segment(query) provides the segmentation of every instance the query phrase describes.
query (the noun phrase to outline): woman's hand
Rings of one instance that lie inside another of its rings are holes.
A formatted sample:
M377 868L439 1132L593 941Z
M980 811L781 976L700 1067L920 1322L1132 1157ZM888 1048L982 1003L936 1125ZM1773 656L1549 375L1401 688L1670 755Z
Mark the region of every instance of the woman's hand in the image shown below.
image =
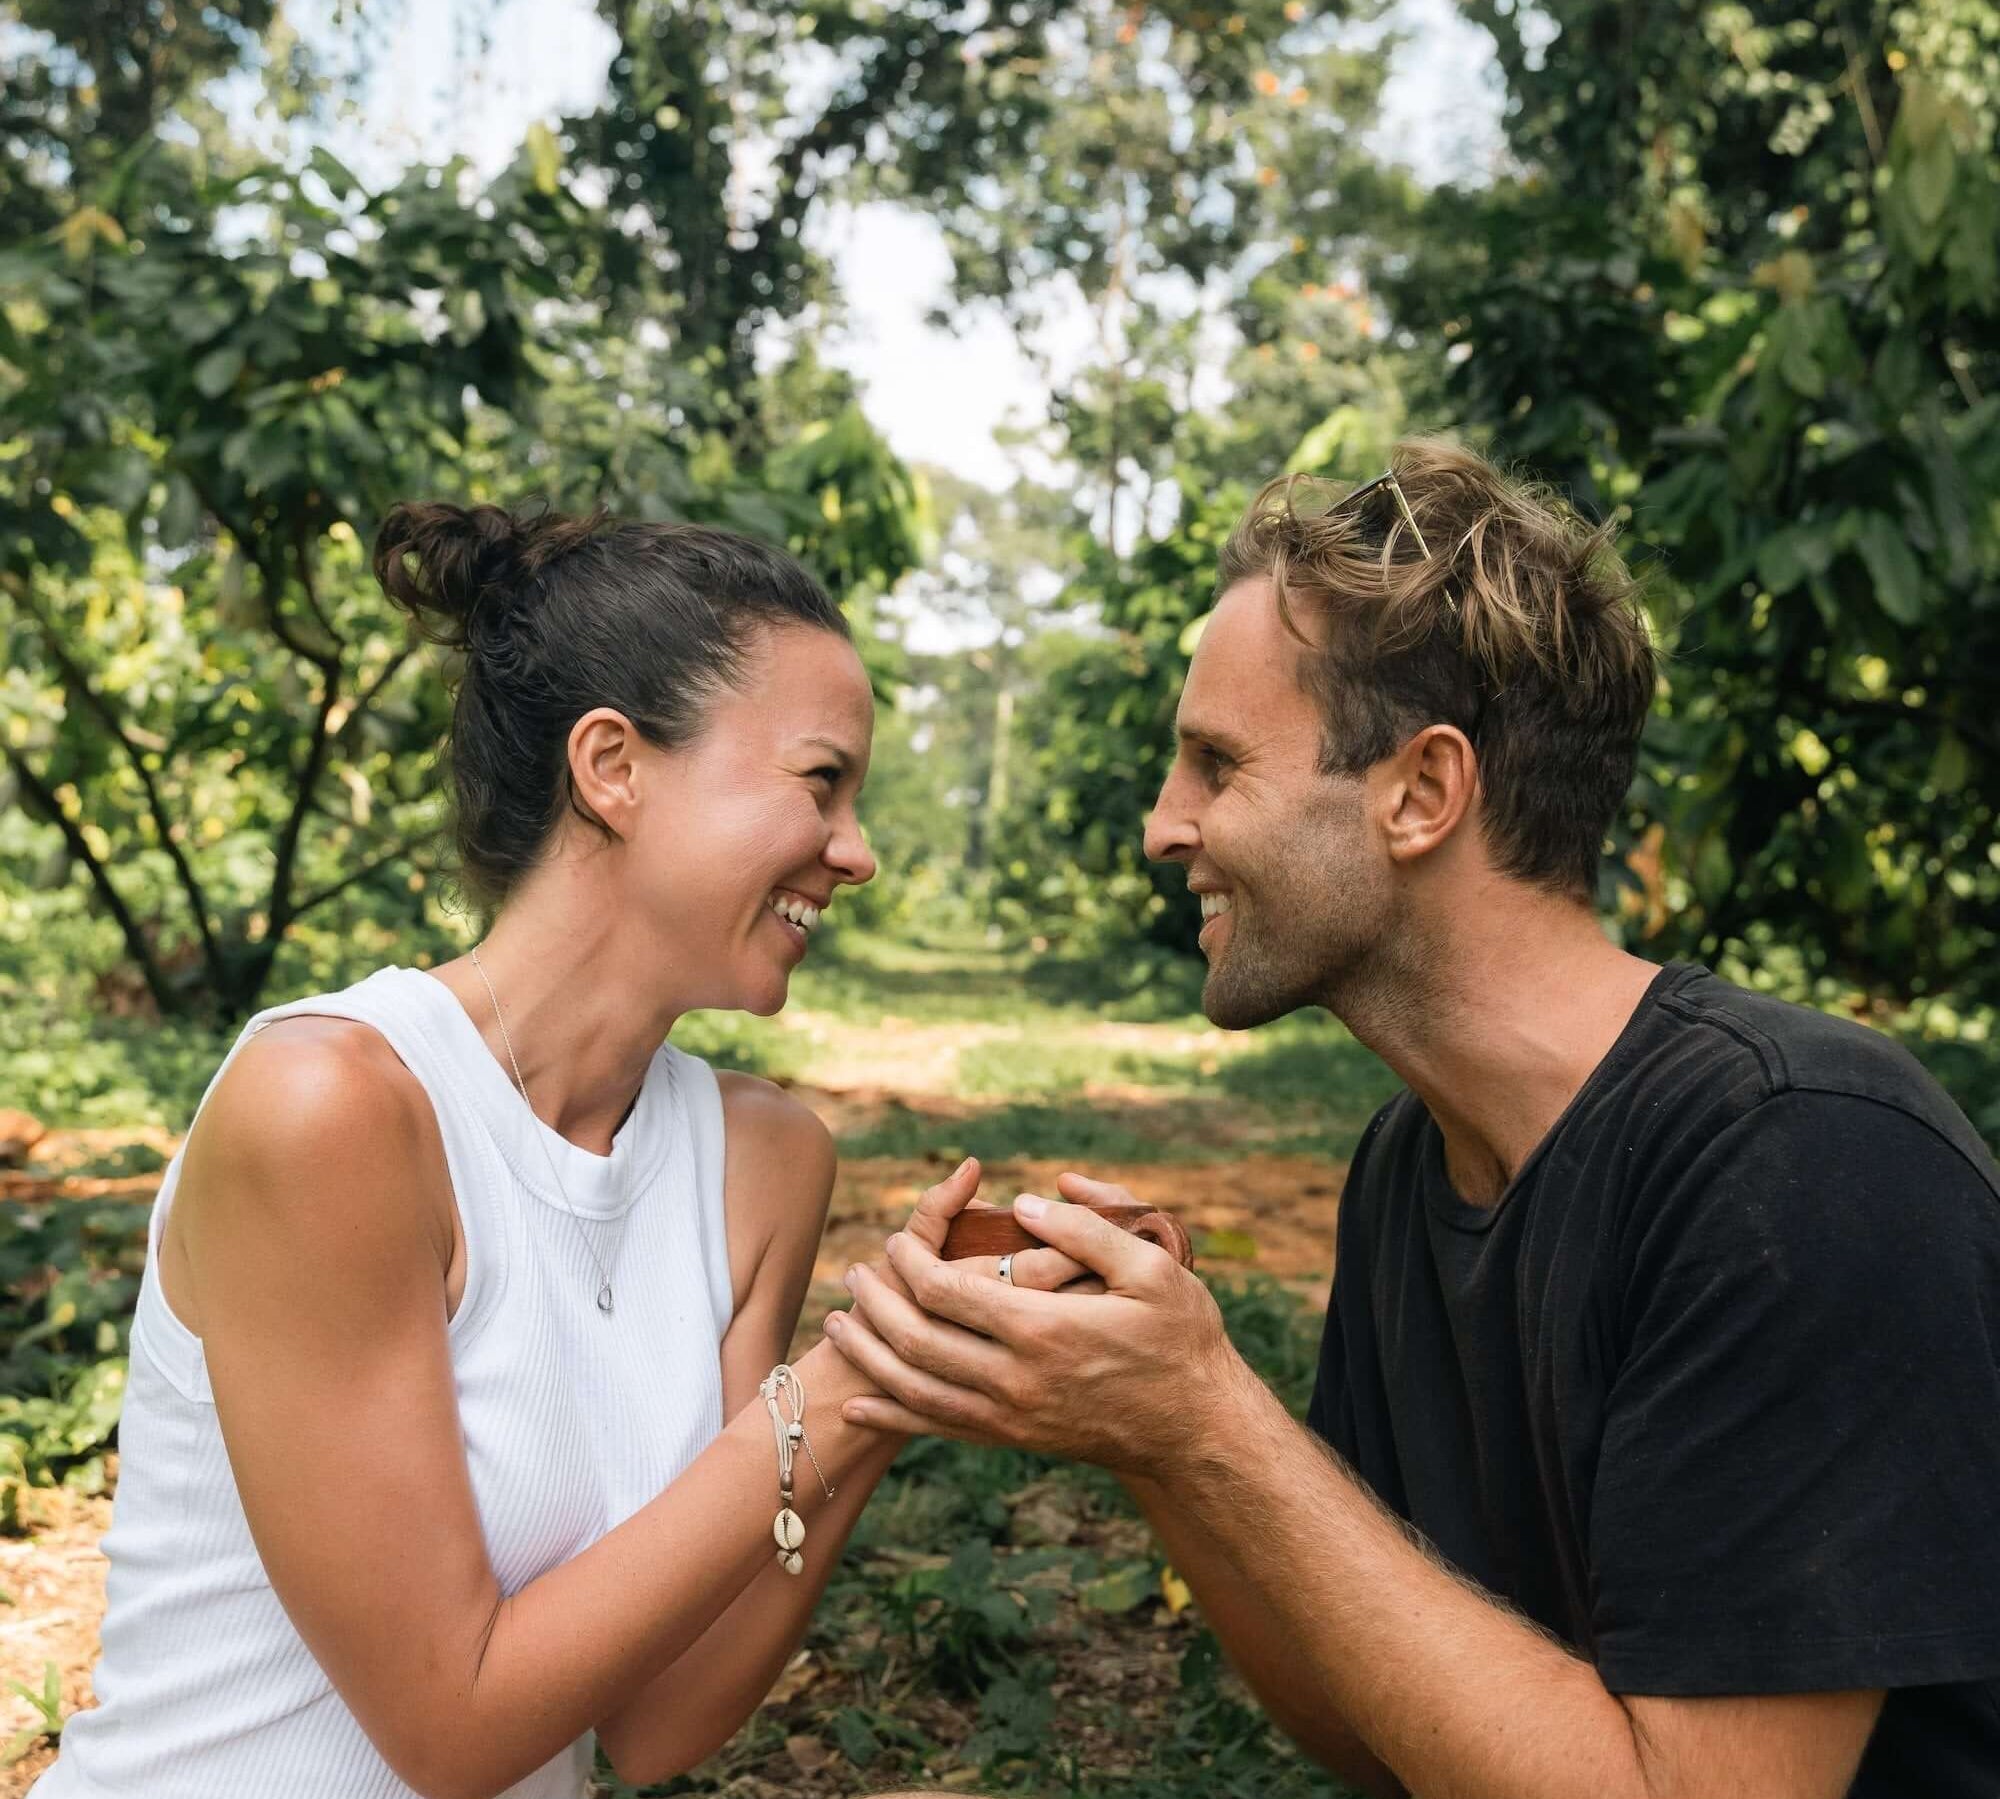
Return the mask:
M932 1255L942 1256L945 1237L952 1219L978 1194L981 1171L977 1158L967 1158L943 1181L924 1191L903 1231ZM1039 1247L1015 1253L1010 1266L1011 1283L1017 1288L1044 1291L1066 1290L1081 1293L1102 1293L1103 1281L1091 1270L1055 1248ZM913 1297L885 1253L862 1266L908 1301ZM1001 1257L986 1256L963 1259L953 1264L971 1275L998 1280Z

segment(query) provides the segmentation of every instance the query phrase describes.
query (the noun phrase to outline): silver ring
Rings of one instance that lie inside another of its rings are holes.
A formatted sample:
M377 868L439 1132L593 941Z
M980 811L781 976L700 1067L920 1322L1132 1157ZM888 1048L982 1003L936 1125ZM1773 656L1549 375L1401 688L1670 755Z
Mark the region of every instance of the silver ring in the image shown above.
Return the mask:
M1011 1264L1014 1258L1011 1252L1000 1259L998 1271L998 1279L1012 1286Z

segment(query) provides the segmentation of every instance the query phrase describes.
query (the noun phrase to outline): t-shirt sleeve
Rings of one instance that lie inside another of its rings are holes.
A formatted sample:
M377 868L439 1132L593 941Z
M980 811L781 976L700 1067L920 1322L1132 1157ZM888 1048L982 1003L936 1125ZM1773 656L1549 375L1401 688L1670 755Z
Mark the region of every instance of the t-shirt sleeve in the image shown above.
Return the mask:
M1849 1095L1787 1092L1765 1101L1727 1130L1634 1223L1620 1357L1609 1391L1588 1527L1596 1665L1611 1691L1642 1694L1760 1693L1926 1685L2000 1675L2000 1205L1986 1171L1929 1124L1896 1107Z

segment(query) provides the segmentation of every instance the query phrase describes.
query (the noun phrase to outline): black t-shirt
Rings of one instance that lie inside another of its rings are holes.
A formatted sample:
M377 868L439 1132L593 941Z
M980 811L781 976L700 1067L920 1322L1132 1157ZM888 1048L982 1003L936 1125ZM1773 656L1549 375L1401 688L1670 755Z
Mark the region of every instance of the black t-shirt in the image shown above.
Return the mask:
M1577 1648L1621 1695L1691 1695L1891 1688L1852 1799L1990 1799L2000 1792L2000 1173L1962 1114L1904 1050L1865 1028L1738 989L1697 967L1664 968L1607 1056L1493 1207L1466 1204L1448 1184L1440 1129L1414 1094L1399 1094L1372 1120L1357 1149L1339 1213L1336 1275L1309 1424L1458 1569Z

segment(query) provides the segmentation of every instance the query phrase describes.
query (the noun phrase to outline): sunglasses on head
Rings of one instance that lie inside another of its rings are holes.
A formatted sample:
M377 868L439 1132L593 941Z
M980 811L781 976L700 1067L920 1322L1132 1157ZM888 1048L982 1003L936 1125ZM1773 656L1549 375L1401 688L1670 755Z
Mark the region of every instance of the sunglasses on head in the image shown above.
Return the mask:
M1389 471L1353 489L1334 504L1328 511L1337 512L1385 489L1393 495L1402 518L1409 528L1424 560L1429 561L1432 555L1394 472ZM1442 592L1446 603L1454 617L1460 613L1458 598L1447 588Z
M1364 501L1370 496L1385 489L1392 494L1403 519L1411 531L1421 555L1429 561L1431 553L1394 472L1390 470L1352 490L1335 503L1330 510L1335 512Z

